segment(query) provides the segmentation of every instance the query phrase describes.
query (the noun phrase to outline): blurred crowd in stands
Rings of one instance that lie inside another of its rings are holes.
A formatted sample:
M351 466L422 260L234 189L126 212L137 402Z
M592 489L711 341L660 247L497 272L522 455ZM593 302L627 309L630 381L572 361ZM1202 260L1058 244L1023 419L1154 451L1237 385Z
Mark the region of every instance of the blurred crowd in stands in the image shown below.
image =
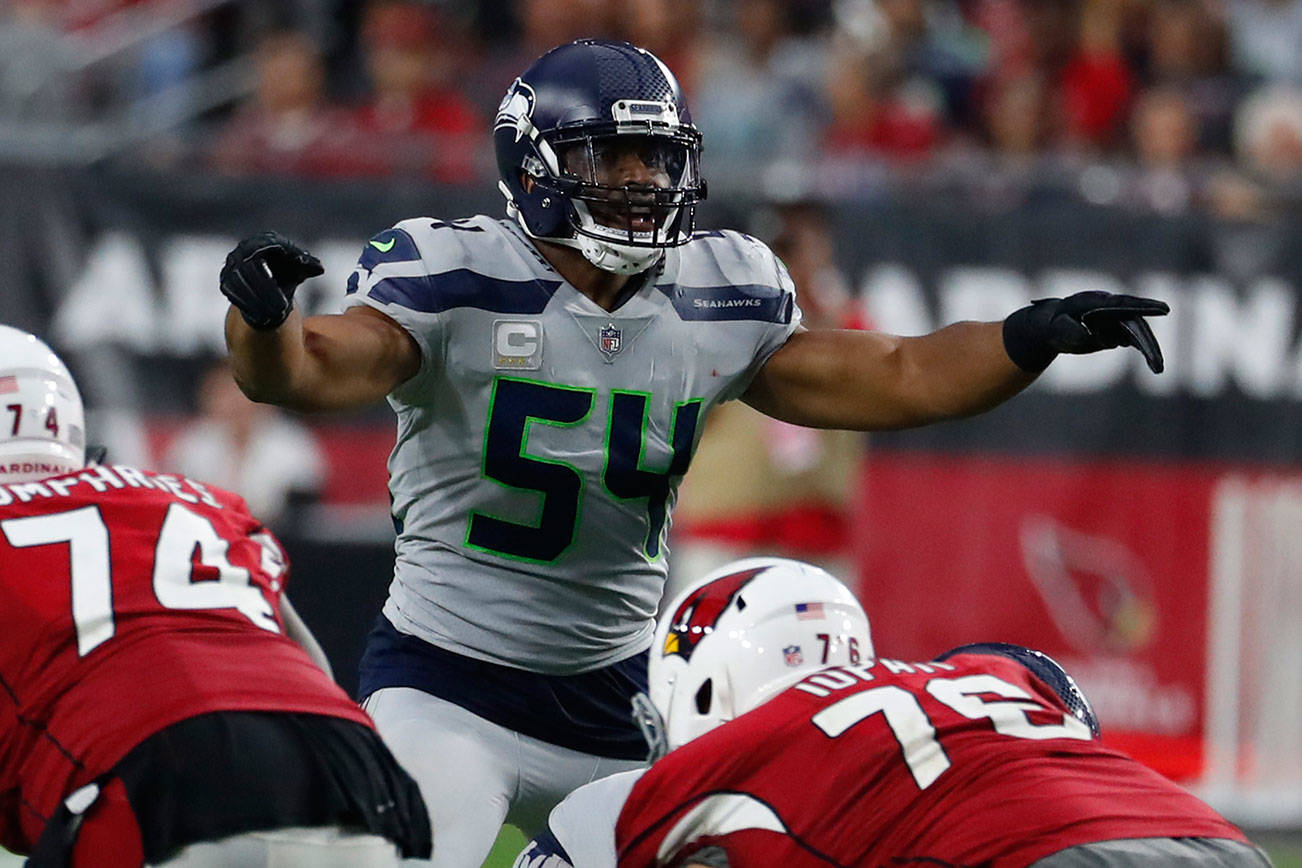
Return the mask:
M500 96L515 75L548 47L582 36L620 37L654 50L677 72L706 139L705 167L712 183L761 181L770 192L872 194L884 177L925 176L930 185L975 181L995 201L1030 176L1043 188L1057 178L1091 202L1127 203L1169 214L1203 207L1223 216L1250 216L1302 188L1302 0L361 0L7 0L0 13L0 123L103 118L164 104L167 93L193 103L175 125L133 148L132 158L234 174L279 173L329 178L422 177L447 182L478 182L495 177L486 135Z

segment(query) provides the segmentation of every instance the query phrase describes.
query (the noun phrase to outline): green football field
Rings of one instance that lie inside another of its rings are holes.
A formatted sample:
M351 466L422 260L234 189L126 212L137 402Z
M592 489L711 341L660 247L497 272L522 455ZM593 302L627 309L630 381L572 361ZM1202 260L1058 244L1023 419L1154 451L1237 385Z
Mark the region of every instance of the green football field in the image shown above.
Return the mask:
M526 842L524 837L514 826L505 826L502 831L488 859L484 864L484 868L510 868L515 858Z

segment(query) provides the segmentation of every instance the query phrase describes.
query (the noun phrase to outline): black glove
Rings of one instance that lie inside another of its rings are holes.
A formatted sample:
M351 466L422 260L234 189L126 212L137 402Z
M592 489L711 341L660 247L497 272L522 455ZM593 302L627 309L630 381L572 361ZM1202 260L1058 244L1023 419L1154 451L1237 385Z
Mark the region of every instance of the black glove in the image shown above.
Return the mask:
M250 327L259 330L272 330L281 325L290 314L294 292L299 284L310 277L321 275L324 270L319 260L302 248L275 232L265 232L243 239L228 255L220 273L220 289Z
M1159 373L1165 368L1161 349L1144 317L1167 315L1170 306L1160 300L1096 291L1076 293L1064 299L1056 298L1038 300L1008 316L1003 323L1003 340L1006 351L1017 366L1029 372L1037 373L1045 369L1058 353L1084 354L1121 346L1132 346L1138 349L1152 372Z

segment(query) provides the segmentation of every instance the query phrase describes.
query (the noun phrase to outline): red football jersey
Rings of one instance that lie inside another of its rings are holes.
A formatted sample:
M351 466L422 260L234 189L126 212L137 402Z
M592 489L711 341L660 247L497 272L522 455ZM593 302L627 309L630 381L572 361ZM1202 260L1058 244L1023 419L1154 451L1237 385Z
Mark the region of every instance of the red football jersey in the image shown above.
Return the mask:
M1015 868L1072 845L1117 838L1191 836L1244 839L1240 831L1190 794L1143 765L1092 740L1087 727L1068 714L1061 700L1017 661L995 656L966 654L941 663L909 664L886 660L813 674L757 709L698 738L656 763L636 784L618 820L616 840L621 868L668 865L703 846L723 846L732 867L797 866L984 865Z
M62 797L106 771L144 738L180 720L219 710L304 712L346 718L370 726L367 716L283 631L279 608L288 566L279 543L249 512L240 497L185 479L115 465L24 484L0 485L0 844L20 852L31 847Z

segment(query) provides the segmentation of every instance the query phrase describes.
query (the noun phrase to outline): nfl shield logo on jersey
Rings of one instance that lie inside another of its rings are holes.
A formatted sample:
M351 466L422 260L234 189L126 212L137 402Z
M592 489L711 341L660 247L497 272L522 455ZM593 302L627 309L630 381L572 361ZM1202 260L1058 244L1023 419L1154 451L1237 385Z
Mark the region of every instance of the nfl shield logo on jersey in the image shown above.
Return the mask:
M608 356L612 356L617 353L622 349L622 330L611 323L599 330L599 349Z
M803 655L800 646L796 645L791 645L783 648L784 660L787 666L791 667L800 666L803 662Z

